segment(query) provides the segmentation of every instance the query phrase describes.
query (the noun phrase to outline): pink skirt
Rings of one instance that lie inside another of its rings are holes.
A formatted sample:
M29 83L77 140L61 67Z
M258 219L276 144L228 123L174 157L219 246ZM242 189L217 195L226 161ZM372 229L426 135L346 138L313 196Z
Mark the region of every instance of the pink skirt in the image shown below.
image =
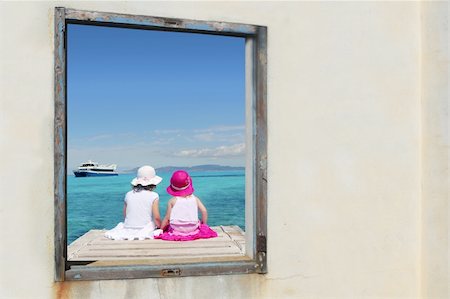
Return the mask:
M211 229L208 225L204 224L200 224L198 228L194 231L186 235L186 232L179 232L170 225L168 229L158 236L153 237L156 239L159 239L171 241L189 241L199 239L204 239L217 237L217 233Z

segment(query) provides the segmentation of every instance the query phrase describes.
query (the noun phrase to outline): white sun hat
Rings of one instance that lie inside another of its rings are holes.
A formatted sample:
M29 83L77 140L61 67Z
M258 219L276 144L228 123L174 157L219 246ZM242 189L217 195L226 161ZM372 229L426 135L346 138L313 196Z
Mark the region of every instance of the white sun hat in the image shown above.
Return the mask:
M155 185L159 184L162 180L162 178L156 175L155 169L153 167L149 166L143 166L138 169L137 173L137 177L132 180L131 183L133 186L142 185L142 186Z

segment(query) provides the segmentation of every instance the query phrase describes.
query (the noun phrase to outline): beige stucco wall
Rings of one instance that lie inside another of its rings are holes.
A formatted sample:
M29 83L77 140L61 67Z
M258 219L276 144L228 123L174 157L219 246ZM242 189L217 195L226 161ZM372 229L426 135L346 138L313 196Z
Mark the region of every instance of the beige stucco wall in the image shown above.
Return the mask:
M421 163L422 173L422 204L421 208L422 236L421 272L422 296L430 298L441 298L444 293L449 298L450 277L448 273L449 269L449 225L444 224L450 220L448 196L449 192L449 166L448 162L449 146L449 120L448 116L449 110L449 58L448 54L449 42L448 21L449 9L448 2L432 3L422 3L422 65L422 92L421 99L422 155Z
M426 166L448 164L448 91L445 96L445 84L435 93L428 93L443 76L423 53L427 51L442 51L449 15L429 4L414 2L288 2L211 2L68 2L0 3L0 228L0 298L213 298L419 298L447 298L448 283L448 167L425 173ZM160 16L249 23L268 26L268 274L93 282L53 283L53 7L58 5L73 8ZM430 73L438 77L421 85ZM448 62L448 52L438 65ZM422 47L425 39L431 48Z

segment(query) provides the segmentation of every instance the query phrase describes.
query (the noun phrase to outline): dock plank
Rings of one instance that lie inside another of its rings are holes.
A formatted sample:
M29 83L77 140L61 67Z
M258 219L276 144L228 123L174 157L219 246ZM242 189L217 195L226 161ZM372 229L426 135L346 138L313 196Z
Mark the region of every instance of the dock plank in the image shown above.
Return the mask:
M237 226L217 226L211 228L218 233L218 238L204 239L180 242L146 239L148 240L111 240L103 236L106 230L91 230L76 240L68 246L68 261L100 261L141 260L143 259L148 260L187 259L221 257L241 257L245 256L245 233Z

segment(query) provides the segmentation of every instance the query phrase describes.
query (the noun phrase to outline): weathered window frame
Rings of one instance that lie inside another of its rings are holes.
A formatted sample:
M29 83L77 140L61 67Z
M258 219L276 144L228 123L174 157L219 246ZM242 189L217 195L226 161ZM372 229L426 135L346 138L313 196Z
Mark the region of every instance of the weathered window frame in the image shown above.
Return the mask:
M215 275L224 274L267 273L266 259L267 205L267 85L267 28L263 26L221 22L202 21L109 13L78 10L56 7L55 12L55 84L54 96L55 106L54 131L54 181L55 233L54 237L55 247L55 281L74 280L117 279L174 276ZM246 41L246 90L247 138L251 137L251 146L247 151L247 159L246 176L250 176L250 188L246 192L246 203L250 202L250 209L246 206L246 226L250 226L250 232L246 232L248 258L241 261L222 261L171 264L163 265L146 265L88 266L80 266L69 268L66 260L67 254L67 213L66 209L67 137L66 48L66 27L68 23L171 31L200 33L244 37Z

